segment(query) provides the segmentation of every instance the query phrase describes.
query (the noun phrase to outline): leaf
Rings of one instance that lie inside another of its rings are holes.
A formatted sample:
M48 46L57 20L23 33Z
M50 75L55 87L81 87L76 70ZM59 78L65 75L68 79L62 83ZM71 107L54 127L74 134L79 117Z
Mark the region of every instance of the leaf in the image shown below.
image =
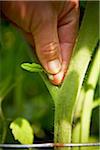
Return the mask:
M21 64L21 67L26 70L30 72L42 72L43 70L42 66L36 63L31 63L33 64L29 63L25 63Z
M27 120L23 118L17 118L17 119L13 121L10 125L10 129L12 129L12 132L14 136L15 140L17 140L22 144L32 144L34 139L33 132L33 130L31 126Z

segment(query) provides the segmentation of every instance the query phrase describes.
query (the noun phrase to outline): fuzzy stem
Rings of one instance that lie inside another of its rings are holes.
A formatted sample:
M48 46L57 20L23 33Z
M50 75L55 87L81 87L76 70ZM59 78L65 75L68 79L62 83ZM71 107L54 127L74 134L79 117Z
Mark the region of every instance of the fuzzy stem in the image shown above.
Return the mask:
M50 94L52 97L54 101L54 104L56 99L56 98L59 91L60 90L59 87L52 85L52 82L51 84L44 72L43 72L41 73L40 74L40 75L46 85L48 89Z
M94 11L98 9L98 3L96 2L88 2L86 9L85 14L82 25L80 31L79 35L78 40L75 47L74 52L69 68L67 75L56 98L55 105L55 113L54 132L54 141L57 143L70 143L71 141L72 124L74 109L75 109L75 105L77 101L80 91L85 74L93 52L98 40L98 23L96 23L98 20L98 11ZM55 148L58 150L67 150L71 148L69 148ZM91 14L92 12L92 16Z

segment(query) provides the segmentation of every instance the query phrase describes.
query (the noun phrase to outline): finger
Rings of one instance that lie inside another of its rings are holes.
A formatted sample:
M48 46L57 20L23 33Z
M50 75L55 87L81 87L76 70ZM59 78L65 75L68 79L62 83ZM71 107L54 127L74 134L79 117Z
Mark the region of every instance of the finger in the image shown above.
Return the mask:
M63 61L65 61L66 65L70 63L68 63L69 61L70 56L72 53L73 47L75 42L77 33L78 25L79 14L78 7L78 2L77 0L77 4L75 0L75 4L74 2L69 2L69 7L67 11L66 10L66 14L60 22L59 25L58 29L59 39L61 46Z
M54 16L50 14L46 14L45 16L46 18L41 20L41 22L37 27L34 32L34 30L33 29L33 34L36 50L37 55L41 63L45 69L48 73L55 74L59 72L61 68L61 59L60 48L57 32L57 18Z
M63 66L60 72L58 73L60 74L55 75L52 82L57 85L57 84L61 84L62 80L63 81L65 74L67 71L70 61L73 49L73 45L74 46L77 33L78 25L79 12L78 7L78 3L74 2L69 4L69 8L66 12L66 13L62 15L65 17L61 17L62 19L58 22L60 22L59 25L58 30L59 40L61 49L62 57L62 66Z
M25 31L28 32L30 32L30 24L31 20L30 22L32 15L33 17L32 11L34 6L32 2L24 1L2 1L1 4L2 12L4 16L8 18L11 22L15 23L15 25L19 27Z
M62 67L60 71L59 73L58 71L58 73L54 75L50 75L48 76L51 81L54 85L60 85L62 82L63 81L66 69L64 63L62 63Z

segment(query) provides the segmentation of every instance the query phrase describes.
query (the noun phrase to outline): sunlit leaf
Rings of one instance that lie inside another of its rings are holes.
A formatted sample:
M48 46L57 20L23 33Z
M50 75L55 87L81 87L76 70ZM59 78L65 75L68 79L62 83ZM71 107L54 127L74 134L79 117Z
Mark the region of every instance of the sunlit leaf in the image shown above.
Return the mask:
M42 72L43 70L42 66L38 64L34 63L30 64L32 63L25 63L21 64L21 67L26 70L32 72Z
M10 125L10 127L12 130L12 132L16 141L17 139L20 143L25 144L32 144L34 139L33 132L33 130L31 126L27 120L23 118L17 118L17 119L13 121Z

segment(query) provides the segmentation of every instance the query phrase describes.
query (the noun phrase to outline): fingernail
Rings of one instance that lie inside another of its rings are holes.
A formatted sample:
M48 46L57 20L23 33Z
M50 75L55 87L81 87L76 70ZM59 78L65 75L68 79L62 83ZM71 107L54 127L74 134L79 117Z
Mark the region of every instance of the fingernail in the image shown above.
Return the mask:
M48 78L53 81L54 79L53 75L49 74L48 73Z
M58 59L54 59L56 60L53 60L49 62L48 63L48 68L50 72L50 73L55 74L59 72L61 68L61 64L59 60Z
M56 85L60 85L62 83L64 75L64 73L62 71L58 73L59 74L54 75L54 78L53 83Z

